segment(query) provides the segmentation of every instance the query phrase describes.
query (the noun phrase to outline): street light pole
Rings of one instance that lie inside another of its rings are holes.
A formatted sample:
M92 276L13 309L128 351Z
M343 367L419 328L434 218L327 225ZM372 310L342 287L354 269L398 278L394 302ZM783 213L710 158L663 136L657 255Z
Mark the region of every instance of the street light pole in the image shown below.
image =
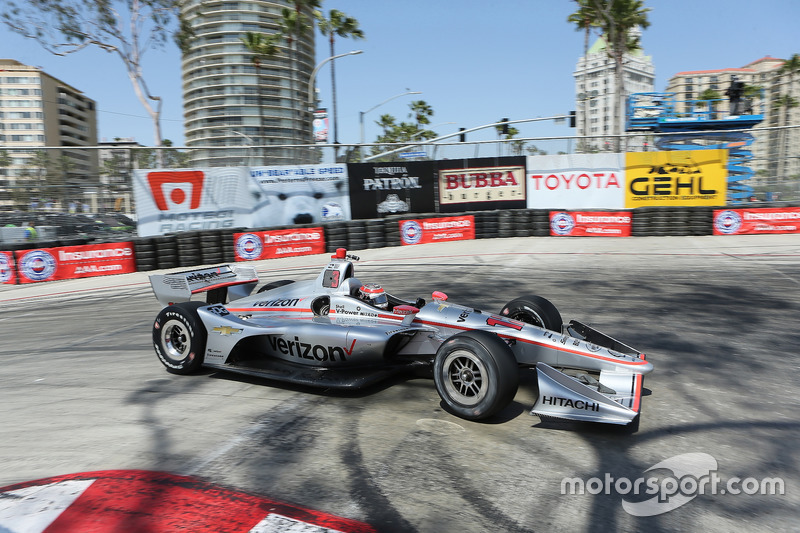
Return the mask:
M315 77L322 66L331 61L339 58L351 55L357 55L363 53L363 50L349 51L351 52L335 55L327 58L320 62L313 70L310 76L308 86L308 110L311 115L311 121L313 124L314 98L314 93L313 89ZM312 128L312 144L313 142L313 130Z
M392 100L403 96L415 94L422 94L422 92L416 91L406 91L406 92L393 96L374 106L366 111L359 112L360 132L360 144L363 145L365 141L364 115L385 104ZM361 154L363 159L363 146L360 146Z

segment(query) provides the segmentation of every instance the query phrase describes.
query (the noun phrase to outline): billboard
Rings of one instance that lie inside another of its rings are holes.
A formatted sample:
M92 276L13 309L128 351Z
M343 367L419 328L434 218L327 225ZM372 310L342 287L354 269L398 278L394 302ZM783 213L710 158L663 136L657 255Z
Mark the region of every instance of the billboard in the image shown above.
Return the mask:
M319 109L313 112L313 133L314 139L317 144L325 144L329 142L329 121L327 111L326 109Z
M572 236L581 237L594 236L617 237L627 237L631 235L632 216L630 212L625 211L613 212L583 212L579 211L575 212L553 211L550 215L550 236Z
M526 209L526 195L525 156L514 157L480 158L461 160L443 160L437 162L438 174L438 212L459 212L473 210L514 209Z
M41 249L15 251L19 283L31 283L56 280L71 279L136 272L133 242L117 242L111 243L60 247Z
M589 209L598 208L623 209L625 204L625 155L620 153L604 154L580 154L528 156L526 165L527 185L527 208L550 209L556 207L563 209Z
M393 214L435 212L435 163L430 161L419 161L421 162L369 163L347 164L352 215L354 219L363 219L380 218Z
M750 208L714 210L713 235L721 235L762 234L787 233L800 233L800 207L786 207L784 208Z
M625 208L635 208L649 206L717 206L726 204L727 186L727 167L728 151L723 149L704 149L700 150L683 150L659 152L628 152L625 157L626 184L625 201Z
M466 216L404 220L399 221L399 227L402 245L426 244L447 241L475 239L475 224L473 215Z

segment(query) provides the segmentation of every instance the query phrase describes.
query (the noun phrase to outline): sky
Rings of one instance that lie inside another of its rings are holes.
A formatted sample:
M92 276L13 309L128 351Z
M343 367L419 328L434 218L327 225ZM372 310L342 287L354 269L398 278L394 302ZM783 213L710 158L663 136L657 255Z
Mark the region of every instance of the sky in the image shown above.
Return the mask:
M373 142L381 130L375 123L383 113L408 121L410 101L421 98L435 110L429 127L441 135L498 121L503 117L514 120L565 115L575 108L574 70L583 50L583 34L566 21L576 4L571 0L323 0L323 10L337 9L357 19L366 36L364 40L336 39L336 54L362 49L364 53L336 59L338 142L357 143L360 139L359 115L388 99L392 99L364 115L366 142ZM644 0L650 23L640 40L645 54L652 57L656 73L656 91L665 91L668 79L678 72L741 67L766 55L785 59L800 51L797 27L800 17L800 0ZM36 66L78 89L98 103L98 140L111 140L116 137L132 138L144 145L153 145L153 128L151 120L136 97L120 60L113 54L90 48L65 57L52 55L34 41L17 36L0 23L0 56ZM179 50L170 44L164 49L149 49L143 59L144 74L153 94L163 97L162 135L178 147L184 144ZM567 124L547 121L516 125L520 137L569 136L575 133ZM316 79L322 106L331 110L331 75L329 62L320 69ZM317 63L331 56L327 39L317 34ZM497 134L490 130L469 134L468 140L494 139ZM410 90L423 94L391 98Z

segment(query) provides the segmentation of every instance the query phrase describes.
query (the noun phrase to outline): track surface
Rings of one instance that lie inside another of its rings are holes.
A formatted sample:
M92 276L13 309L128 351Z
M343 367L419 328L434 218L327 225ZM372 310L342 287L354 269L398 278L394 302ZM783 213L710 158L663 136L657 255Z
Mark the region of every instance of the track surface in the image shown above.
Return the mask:
M163 371L150 346L151 324L159 309L143 273L0 289L0 441L0 486L49 476L106 469L134 469L172 472L368 523L380 531L458 532L475 531L796 531L800 494L800 387L798 383L800 336L800 235L728 237L566 238L501 239L363 251L356 269L360 280L381 282L390 292L410 298L444 290L452 301L494 311L516 296L533 293L550 298L566 319L580 319L648 354L656 369L645 381L642 421L636 434L605 426L542 422L527 412L537 396L534 375L525 375L513 405L490 423L470 423L444 412L431 380L398 380L354 394L329 393L214 372L176 377ZM562 496L563 478L641 478L655 464L685 453L705 453L716 459L720 479L780 477L785 484L785 495L704 494L667 513L635 518L623 509L619 492ZM262 281L314 278L328 256L312 256L257 263Z

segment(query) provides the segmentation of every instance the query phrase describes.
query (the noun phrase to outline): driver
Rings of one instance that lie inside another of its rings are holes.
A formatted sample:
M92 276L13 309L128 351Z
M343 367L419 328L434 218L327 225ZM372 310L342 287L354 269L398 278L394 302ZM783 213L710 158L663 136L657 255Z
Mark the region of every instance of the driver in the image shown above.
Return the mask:
M388 306L388 300L383 288L380 285L372 283L362 284L359 290L359 298L375 307L386 309Z

